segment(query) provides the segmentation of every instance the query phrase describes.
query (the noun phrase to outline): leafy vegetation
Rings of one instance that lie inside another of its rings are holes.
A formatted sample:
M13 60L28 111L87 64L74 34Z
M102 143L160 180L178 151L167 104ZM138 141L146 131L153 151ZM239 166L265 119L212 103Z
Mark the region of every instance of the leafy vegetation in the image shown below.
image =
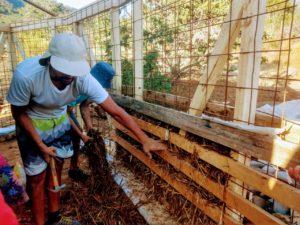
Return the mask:
M1 0L0 3L0 24L9 24L14 23L18 21L29 21L41 19L50 17L49 15L42 11L26 3L21 0ZM63 5L54 0L42 0L36 1L38 0L32 1L34 0L31 1L42 6L52 12L58 15L64 15L74 11L74 9Z

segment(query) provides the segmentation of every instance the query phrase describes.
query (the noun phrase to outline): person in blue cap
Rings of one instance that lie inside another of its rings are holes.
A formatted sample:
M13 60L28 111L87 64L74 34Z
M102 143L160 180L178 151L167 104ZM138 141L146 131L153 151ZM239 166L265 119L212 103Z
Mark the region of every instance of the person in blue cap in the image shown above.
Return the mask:
M78 166L78 152L80 148L80 138L85 143L90 138L82 133L82 129L77 119L73 109L76 105L80 105L80 110L87 132L92 129L92 125L89 106L92 102L88 100L88 96L80 95L77 99L72 102L68 105L68 111L70 116L73 130L73 140L74 154L71 159L70 166L68 173L69 177L77 181L85 181L89 176L83 172ZM101 61L99 62L91 69L90 74L100 83L102 87L106 89L110 89L112 80L115 74L115 70L113 68L109 63Z

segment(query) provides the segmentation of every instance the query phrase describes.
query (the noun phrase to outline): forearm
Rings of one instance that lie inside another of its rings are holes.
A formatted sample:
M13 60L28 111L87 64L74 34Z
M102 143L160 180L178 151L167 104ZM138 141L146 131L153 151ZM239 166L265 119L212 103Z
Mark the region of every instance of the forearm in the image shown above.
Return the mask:
M146 142L148 138L148 137L141 129L129 114L126 113L125 110L118 106L111 98L112 97L108 97L108 98L105 102L101 104L101 107L107 112L116 120L131 131L132 132L133 132L142 144Z
M120 123L127 128L132 132L134 133L137 138L138 138L141 143L145 142L148 137L141 129L133 119L133 118L126 113L122 113L121 116L117 115L113 116L113 118L117 120ZM121 110L123 110L122 108Z
M40 149L41 149L47 146L45 145L37 132L34 127L31 119L25 111L24 109L21 111L17 110L13 105L12 107L12 113L15 120L18 125L28 134L37 145Z
M86 130L89 131L92 127L91 117L90 114L89 104L87 101L81 104L80 105L80 112L83 120L86 127Z
M78 134L81 139L85 138L84 137L84 134L82 132L80 128L79 130L79 128L75 123L71 117L69 117L71 126L74 131Z
M110 96L102 103L101 104L102 108L107 112L115 119L120 123L130 130L133 134L134 133L139 140L143 147L144 152L151 158L152 157L151 152L152 151L157 151L166 150L167 146L164 144L153 139L148 137L141 129L131 116L125 112L125 110L121 108L114 102Z

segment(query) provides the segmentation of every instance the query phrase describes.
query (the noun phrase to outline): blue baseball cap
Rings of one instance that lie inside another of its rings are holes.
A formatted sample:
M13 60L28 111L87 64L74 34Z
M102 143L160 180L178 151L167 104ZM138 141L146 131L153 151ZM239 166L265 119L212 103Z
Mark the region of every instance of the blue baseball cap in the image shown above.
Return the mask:
M90 72L95 79L105 88L111 88L111 82L115 73L115 71L111 64L104 62L98 62L91 70Z

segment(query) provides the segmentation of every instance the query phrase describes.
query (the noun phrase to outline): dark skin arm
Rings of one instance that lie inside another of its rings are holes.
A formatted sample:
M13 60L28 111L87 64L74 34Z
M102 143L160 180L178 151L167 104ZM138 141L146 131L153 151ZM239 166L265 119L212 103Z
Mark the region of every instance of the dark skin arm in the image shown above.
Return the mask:
M41 151L44 156L45 159L48 163L49 157L47 156L56 156L55 152L55 148L51 147L47 147L43 142L39 135L36 131L34 127L31 119L28 115L26 111L27 110L27 106L17 106L11 105L11 107L12 115L15 120L22 128L32 139L37 145Z
M70 114L73 110L73 107L68 107L68 113L70 121L71 126L73 130L77 133L84 143L85 143L89 140L91 139L91 138L83 134L82 129L76 125L72 118L71 119Z
M155 151L166 150L167 146L164 144L160 142L148 137L141 129L129 114L126 113L125 110L118 106L109 95L108 97L104 102L99 105L116 120L135 134L135 135L139 140L143 147L144 152L151 158L151 151Z
M86 130L89 131L92 127L91 117L90 113L89 104L90 104L92 103L87 100L83 102L80 105L80 112L83 120L86 127Z

